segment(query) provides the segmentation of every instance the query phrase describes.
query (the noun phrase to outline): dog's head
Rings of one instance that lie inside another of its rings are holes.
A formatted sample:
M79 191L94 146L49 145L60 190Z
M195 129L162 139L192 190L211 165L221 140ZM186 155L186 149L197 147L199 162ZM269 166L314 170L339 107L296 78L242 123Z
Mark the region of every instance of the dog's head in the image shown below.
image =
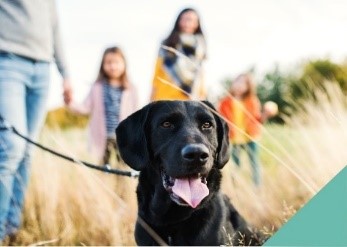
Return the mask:
M160 173L164 187L168 192L172 200L179 205L186 206L197 207L200 203L209 193L209 185L206 179L213 168L220 169L226 164L229 159L228 146L229 146L228 135L228 127L224 120L217 116L213 107L209 102L183 101L158 101L148 105L136 112L120 123L116 131L118 145L121 156L125 162L134 169L140 171L150 166Z

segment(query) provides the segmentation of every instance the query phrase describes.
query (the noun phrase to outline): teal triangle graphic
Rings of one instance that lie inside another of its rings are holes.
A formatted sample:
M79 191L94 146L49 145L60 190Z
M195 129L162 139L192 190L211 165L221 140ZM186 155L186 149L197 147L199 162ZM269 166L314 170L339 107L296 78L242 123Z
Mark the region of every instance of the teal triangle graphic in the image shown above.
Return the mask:
M347 246L347 165L343 170L338 173L330 182L301 209L279 230L263 245L268 246Z

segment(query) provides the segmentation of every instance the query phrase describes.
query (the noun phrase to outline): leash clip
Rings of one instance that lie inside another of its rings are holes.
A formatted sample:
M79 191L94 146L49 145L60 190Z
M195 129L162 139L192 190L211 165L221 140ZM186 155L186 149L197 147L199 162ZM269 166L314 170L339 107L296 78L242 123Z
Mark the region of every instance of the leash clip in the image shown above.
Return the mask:
M139 176L140 172L139 171L135 171L133 170L131 171L130 172L130 176L133 178L135 178Z

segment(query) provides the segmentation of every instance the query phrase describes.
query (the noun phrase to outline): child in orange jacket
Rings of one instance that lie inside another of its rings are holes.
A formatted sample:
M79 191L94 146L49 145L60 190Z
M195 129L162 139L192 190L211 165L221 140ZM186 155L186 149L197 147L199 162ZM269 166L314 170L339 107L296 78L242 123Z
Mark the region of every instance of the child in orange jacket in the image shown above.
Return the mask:
M261 105L256 93L255 86L250 75L246 74L240 74L232 83L230 89L230 95L222 99L219 106L219 111L224 118L229 122L229 137L232 144L232 151L231 155L233 160L237 166L240 166L240 152L243 148L247 152L253 172L253 180L256 185L260 185L260 165L258 155L258 149L257 140L260 136L261 124L268 118L275 115L277 113L269 107L264 107L263 113L261 110Z

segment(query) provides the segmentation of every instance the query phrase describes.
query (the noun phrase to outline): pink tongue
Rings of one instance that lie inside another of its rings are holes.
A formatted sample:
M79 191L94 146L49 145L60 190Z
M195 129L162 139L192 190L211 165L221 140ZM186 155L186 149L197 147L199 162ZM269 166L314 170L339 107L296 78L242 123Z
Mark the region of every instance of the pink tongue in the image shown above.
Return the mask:
M205 184L201 182L201 178L183 178L181 179L175 179L175 182L173 188L172 186L172 191L178 196L181 198L193 208L196 208L205 197L209 194L209 190L206 184Z

